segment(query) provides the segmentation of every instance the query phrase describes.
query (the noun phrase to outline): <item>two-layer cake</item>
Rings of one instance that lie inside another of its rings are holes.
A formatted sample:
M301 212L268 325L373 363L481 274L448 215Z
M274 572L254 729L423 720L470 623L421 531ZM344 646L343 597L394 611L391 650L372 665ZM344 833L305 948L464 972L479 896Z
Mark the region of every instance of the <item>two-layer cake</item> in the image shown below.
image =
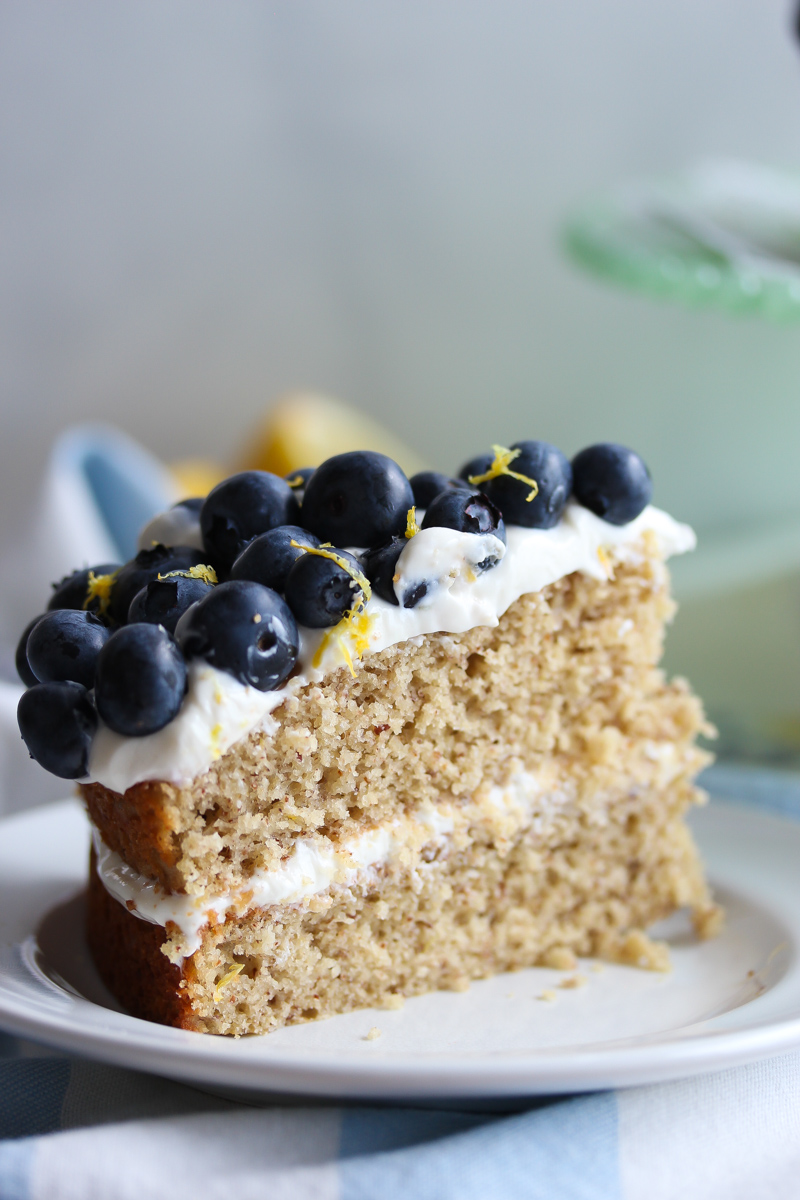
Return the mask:
M57 587L48 614L25 631L18 660L30 688L20 703L20 726L33 755L57 774L80 779L94 830L89 907L89 940L101 975L129 1010L139 1016L202 1031L241 1035L368 1005L397 1005L405 996L563 957L565 950L650 966L664 966L663 950L642 932L654 921L688 904L701 932L711 932L716 916L683 814L700 797L691 781L706 758L693 744L704 722L699 704L682 681L667 683L658 669L665 624L673 614L664 559L693 547L693 533L650 505L650 479L639 457L619 446L593 446L570 462L544 442L523 442L470 462L457 480L427 472L408 481L392 460L365 452L340 456L283 480L259 471L232 477L200 502L179 505L143 531L141 554L132 563L80 571Z

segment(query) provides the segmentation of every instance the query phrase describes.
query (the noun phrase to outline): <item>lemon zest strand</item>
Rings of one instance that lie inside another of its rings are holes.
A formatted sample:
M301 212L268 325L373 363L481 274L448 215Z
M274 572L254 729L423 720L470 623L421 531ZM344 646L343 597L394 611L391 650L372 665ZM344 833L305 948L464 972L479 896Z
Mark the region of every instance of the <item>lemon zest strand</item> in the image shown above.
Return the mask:
M302 487L304 484L304 479L302 475L298 474L286 480L286 482L290 488L295 489Z
M358 657L369 647L368 631L371 622L369 616L363 611L373 592L367 577L344 556L331 548L329 543L316 547L304 546L292 538L290 545L307 553L326 558L332 561L347 573L358 585L361 592L352 609L348 610L337 624L324 635L313 657L312 666L318 669L332 638L335 637L350 672L355 679L356 673L350 652L343 638L349 636Z
M352 677L356 679L356 673L350 653L341 634L339 634L336 639ZM341 624L346 624L346 618L340 623Z
M87 594L82 606L82 610L87 610L93 599L99 599L98 612L104 616L108 609L111 597L111 591L119 573L119 569L111 573L96 576L93 571L89 571L87 583Z
M220 741L222 734L222 725L218 723L212 729L210 735L210 747L213 758L215 760L221 757L222 752L220 748Z
M332 561L352 577L361 589L365 602L369 602L372 594L371 586L368 580L358 568L353 566L345 556L325 546L315 547L303 546L292 538L290 545L306 552L306 553L326 558Z
M315 670L320 667L325 653L329 644L332 630L328 630L323 636L312 659L312 666Z
M160 581L175 577L181 577L193 579L198 579L208 584L215 585L218 583L218 578L214 568L208 565L199 564L185 570L176 570L168 572L163 575L159 574L156 578Z
M346 646L341 639L345 635L349 636L359 660L370 647L369 630L372 624L372 617L363 610L363 600L352 609L348 611L339 622L325 633L312 659L312 668L319 668L332 639L336 638L351 674L355 677L352 661Z
M408 511L407 516L407 521L405 533L405 539L411 539L421 531L421 527L417 524L416 517L416 506L412 506Z
M370 645L369 632L372 622L371 616L363 610L363 597L357 603L352 610L349 610L338 624L330 633L335 635L341 651L352 676L356 678L356 674L349 650L343 639L345 635L350 639L356 655L359 661Z
M235 963L233 967L222 977L215 987L214 998L215 1003L219 1001L222 989L232 982L244 970L245 963Z
M370 615L363 611L353 614L351 621L351 628L350 633L355 645L356 652L359 657L368 650L370 645L369 632L372 622Z
M527 484L532 488L525 501L530 503L537 495L539 490L538 483L533 479L520 473L511 470L510 465L521 453L520 449L513 450L507 449L499 445L491 445L495 458L486 473L468 477L468 483L475 485L488 481L502 475L510 477Z
M605 546L600 546L597 551L598 558L608 580L614 581L614 573L613 564L608 550Z

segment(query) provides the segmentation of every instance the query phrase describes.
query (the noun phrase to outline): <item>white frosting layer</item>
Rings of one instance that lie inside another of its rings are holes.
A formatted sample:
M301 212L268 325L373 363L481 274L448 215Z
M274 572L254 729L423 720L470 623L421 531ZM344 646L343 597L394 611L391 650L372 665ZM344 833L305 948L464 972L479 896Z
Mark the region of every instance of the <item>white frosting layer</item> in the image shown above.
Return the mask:
M180 929L181 939L177 949L182 957L191 956L201 944L200 932L211 918L219 922L228 913L241 914L254 908L301 903L337 884L347 887L371 870L396 862L413 847L430 846L445 839L453 830L453 818L449 811L430 807L411 818L405 817L370 829L351 841L338 845L330 841L322 843L299 837L294 840L292 850L277 869L256 871L240 891L227 891L209 897L165 893L157 883L136 871L104 843L98 831L93 829L98 874L107 891L130 911L146 921L163 926L171 921Z
M395 589L399 597L421 582L429 584L424 600L414 608L395 607L374 595L356 626L321 632L302 628L298 670L283 688L266 694L241 684L230 675L196 662L190 666L188 693L180 713L163 731L139 739L124 738L101 726L94 740L90 758L90 779L120 793L141 780L159 779L183 786L204 772L239 739L257 728L276 729L271 713L288 696L365 653L379 651L397 643L433 632L461 633L477 626L495 626L508 607L523 594L534 592L577 570L601 580L609 575L606 547L619 555L633 555L645 532L656 535L663 557L693 549L696 540L691 529L650 505L631 524L613 526L571 501L558 525L549 531L508 526L506 551L498 565L477 575L472 568L486 558L500 554L503 545L493 535L473 535L435 528L419 531L398 559Z
M242 889L201 896L165 893L157 883L133 869L104 843L96 828L93 832L99 876L108 893L140 919L162 926L172 921L181 931L176 950L179 957L188 957L200 947L202 930L209 920L221 921L227 913L241 914L255 908L303 903L335 886L350 887L378 869L401 864L415 873L426 868L423 851L429 856L432 849L446 851L471 824L489 825L499 845L530 825L537 829L569 800L566 793L547 789L546 780L517 768L505 784L483 789L468 802L421 806L413 815L395 818L342 843L295 837L292 850L276 869L255 871Z
M478 565L485 563L492 568L506 556L506 545L494 534L482 535L464 533L441 527L432 527L421 531L409 540L397 562L394 590L401 607L420 584L426 584L425 593L414 607L414 611L435 607L441 612L447 607L460 603L466 590L474 585L479 574Z
M90 757L90 779L121 793L135 783L150 779L160 779L176 783L187 782L206 769L238 740L257 726L270 728L270 712L285 699L286 689L265 693L241 683L233 677L212 667L200 659L189 664L188 691L179 715L159 732L141 738L123 737L101 724L95 736Z

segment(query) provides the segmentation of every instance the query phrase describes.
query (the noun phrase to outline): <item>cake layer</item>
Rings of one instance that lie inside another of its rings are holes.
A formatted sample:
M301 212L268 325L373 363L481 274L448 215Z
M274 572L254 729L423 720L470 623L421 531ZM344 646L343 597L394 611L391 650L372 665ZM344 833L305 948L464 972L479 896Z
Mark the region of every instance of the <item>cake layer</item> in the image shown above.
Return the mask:
M109 893L141 919L163 926L171 923L181 932L171 937L170 955L175 959L192 955L201 943L203 925L259 907L282 906L314 901L331 887L363 882L368 874L401 866L412 871L436 857L448 856L476 841L494 846L502 855L525 830L535 831L544 847L574 835L580 824L604 826L620 800L628 800L646 792L660 792L669 786L688 785L703 757L693 748L677 756L673 748L644 743L640 760L628 755L625 767L610 784L610 772L605 771L605 788L577 788L575 780L551 768L535 777L517 763L503 786L480 787L472 797L441 799L437 805L421 806L376 825L351 820L347 837L332 839L318 833L312 838L295 836L286 855L268 869L254 870L239 887L221 888L217 880L206 894L165 891L159 882L134 870L116 851L110 850L95 827L94 840L99 875Z
M622 788L658 788L673 777L689 778L703 762L692 741L703 724L700 706L682 682L666 683L657 668L665 622L674 611L658 544L642 543L639 556L608 561L613 578L596 579L578 571L514 602L495 627L480 626L460 635L435 633L364 656L353 677L345 666L288 698L275 712L276 732L254 731L187 787L145 781L121 795L95 783L83 787L91 818L109 847L133 867L168 889L197 895L244 886L254 872L272 870L286 858L298 838L324 845L353 838L372 826L423 810L467 801L489 788L506 786L513 771L524 770L589 816L606 797Z
M661 791L631 792L609 800L604 821L588 822L581 813L560 813L544 828L534 824L502 844L479 826L460 848L441 846L411 868L399 862L347 886L335 886L303 903L257 908L206 926L197 952L175 965L167 956L181 943L180 931L143 922L107 893L93 869L89 908L89 936L94 956L105 982L134 1015L197 1030L235 1035L266 1032L279 1026L370 1005L396 1005L401 997L439 988L461 988L471 979L541 963L556 948L649 966L665 966L663 956L640 931L683 904L693 907L700 931L710 930L714 912L683 813L698 794L686 780L677 780Z
M204 773L218 758L256 727L272 732L278 727L271 714L287 699L345 665L352 671L354 660L434 632L462 633L477 626L493 626L518 597L538 591L577 570L595 579L606 578L610 555L620 559L635 553L646 538L663 558L694 548L694 532L651 505L625 525L610 524L576 502L570 502L557 525L546 529L510 525L506 531L507 545L493 535L484 536L436 526L419 531L408 540L395 565L394 592L400 603L394 605L373 592L355 621L344 620L326 629L299 627L299 651L292 674L278 690L261 691L200 659L189 663L187 692L178 715L159 731L142 737L125 737L101 723L92 744L89 766L90 780L120 794L139 782L160 779L183 787ZM409 590L418 596L412 608L404 605ZM489 560L496 565L482 569Z

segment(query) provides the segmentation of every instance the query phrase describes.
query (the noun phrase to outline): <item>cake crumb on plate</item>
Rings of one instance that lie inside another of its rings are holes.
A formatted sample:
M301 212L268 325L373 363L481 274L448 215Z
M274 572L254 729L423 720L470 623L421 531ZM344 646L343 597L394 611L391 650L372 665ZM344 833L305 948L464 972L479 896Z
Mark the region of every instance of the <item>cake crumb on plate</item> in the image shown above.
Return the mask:
M380 1006L386 1010L398 1010L403 1008L405 1003L405 998L402 994L396 993L389 993L384 998Z
M577 960L575 955L572 950L564 946L555 946L546 952L542 960L542 965L551 968L559 970L574 970L577 966Z

